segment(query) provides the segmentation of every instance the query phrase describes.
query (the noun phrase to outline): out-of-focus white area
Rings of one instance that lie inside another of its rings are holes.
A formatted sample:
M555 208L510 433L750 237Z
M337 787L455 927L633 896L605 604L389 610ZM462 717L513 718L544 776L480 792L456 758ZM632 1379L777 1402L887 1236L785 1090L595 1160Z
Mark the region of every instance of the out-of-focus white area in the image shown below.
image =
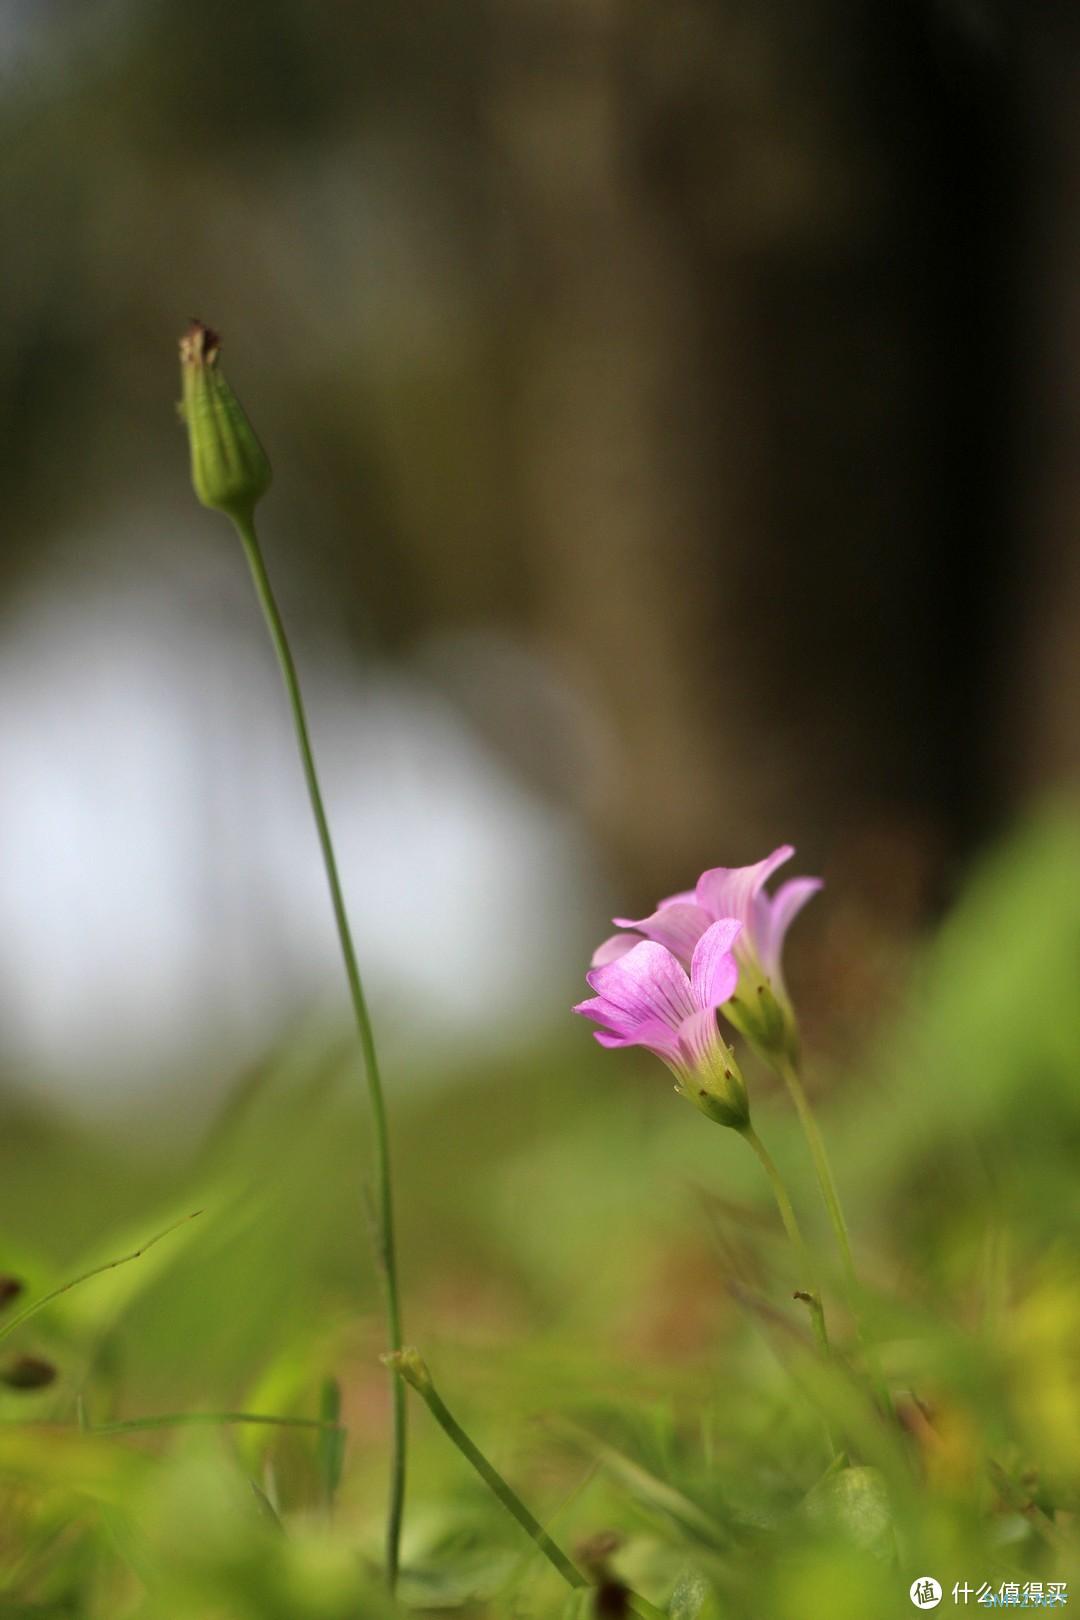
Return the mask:
M0 1059L32 1082L108 1102L206 1055L241 1063L312 1002L345 1007L339 948L285 700L239 550L214 530L221 550L208 556L205 537L172 536L167 556L148 548L145 577L133 580L129 551L114 572L97 549L73 550L71 568L7 604L0 629ZM558 1017L579 980L599 901L584 878L590 864L575 824L517 781L432 683L378 668L361 670L315 634L271 555L299 663L356 939L383 1047L415 1068L438 1050L482 1052L511 1045Z

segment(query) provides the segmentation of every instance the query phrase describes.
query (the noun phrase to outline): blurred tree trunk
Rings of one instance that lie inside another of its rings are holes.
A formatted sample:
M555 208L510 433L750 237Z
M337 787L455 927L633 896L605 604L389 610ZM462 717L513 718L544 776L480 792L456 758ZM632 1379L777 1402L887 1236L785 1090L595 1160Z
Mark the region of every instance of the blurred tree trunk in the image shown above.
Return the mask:
M810 865L865 827L953 852L967 849L1027 784L1075 769L1080 592L1076 559L1078 135L1075 8L1042 0L805 0L527 0L352 9L275 4L270 51L251 49L256 14L237 11L205 62L209 0L154 9L80 61L74 102L57 67L8 103L0 204L9 220L12 301L0 353L0 438L14 558L24 570L73 513L141 498L155 502L163 471L180 491L175 433L146 355L188 310L189 288L236 335L241 384L293 469L277 483L276 521L313 537L291 555L314 581L313 610L407 660L428 637L524 627L591 702L595 725L576 794L642 903L706 863L747 858L790 836ZM559 797L577 754L557 733L546 745L509 689L488 733ZM200 226L173 239L161 226L162 194L180 219L196 205ZM39 195L51 199L50 229L18 230ZM71 477L50 476L59 420ZM1039 289L1038 320L1017 318L1028 285ZM501 686L481 655L473 687ZM190 125L190 85L199 80L201 115ZM1038 208L1021 209L1021 177Z
M496 124L521 237L525 348L515 352L516 416L538 624L610 724L587 786L595 819L648 895L705 862L751 855L787 835L831 844L836 828L887 819L948 849L985 827L993 806L986 682L993 619L1013 536L1011 475L1015 146L1011 82L995 39L933 3L892 12L839 0L794 13L780 5L677 3L658 14L611 0L555 6L519 0L501 13Z
M1015 579L1016 595L1026 608L1021 621L1002 622L999 645L1010 718L999 763L1020 792L1063 785L1080 786L1080 16L1075 7L1036 2L1025 9L1024 99L1033 126L1031 193L1032 240L1024 261L1027 324L1024 554Z
M533 526L526 538L536 619L556 658L611 727L592 754L586 799L601 833L648 889L688 866L709 840L723 840L724 802L743 803L752 789L739 744L740 715L725 703L725 672L740 655L737 636L717 637L713 586L717 530L725 531L726 446L709 438L704 400L725 359L706 342L695 269L641 182L643 106L634 92L634 58L642 34L632 9L614 0L518 0L500 10L496 125L510 169L508 184L521 225L520 301L525 339L514 355L515 427L524 505Z

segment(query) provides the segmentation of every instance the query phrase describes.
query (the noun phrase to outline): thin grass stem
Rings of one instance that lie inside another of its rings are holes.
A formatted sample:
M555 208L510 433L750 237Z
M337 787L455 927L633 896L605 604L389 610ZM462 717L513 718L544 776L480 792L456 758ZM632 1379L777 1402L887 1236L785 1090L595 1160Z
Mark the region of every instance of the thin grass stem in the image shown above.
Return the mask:
M5 1338L23 1323L61 1295L103 1273L131 1262L141 1257L156 1244L199 1215L203 1211L195 1211L175 1222L145 1242L137 1249L126 1255L104 1262L69 1280L31 1302L0 1326L0 1340Z
M410 1348L382 1359L421 1396L436 1422L570 1587L583 1590L593 1584L551 1537L504 1478L475 1444L450 1411L436 1389L426 1364L416 1350ZM645 1620L664 1620L663 1612L638 1594L627 1590L626 1600L630 1608Z
M441 1428L548 1560L572 1588L584 1588L590 1584L584 1575L548 1534L512 1488L475 1444L450 1411L436 1389L426 1364L414 1349L383 1358L398 1375L401 1388L406 1381L416 1390Z
M147 1431L178 1427L251 1425L325 1431L343 1432L341 1424L310 1418L303 1418L281 1415L227 1411L223 1412L162 1414L98 1424L88 1423L84 1425L86 1431L99 1435Z

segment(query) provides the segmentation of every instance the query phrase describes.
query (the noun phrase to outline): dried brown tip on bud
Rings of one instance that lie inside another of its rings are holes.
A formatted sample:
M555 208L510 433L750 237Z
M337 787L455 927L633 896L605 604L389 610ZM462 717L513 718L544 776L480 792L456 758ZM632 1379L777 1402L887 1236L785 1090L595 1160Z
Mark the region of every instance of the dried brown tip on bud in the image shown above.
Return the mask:
M22 1294L25 1286L21 1280L9 1275L0 1274L0 1310L6 1307Z
M245 530L251 528L255 506L270 486L272 474L269 461L247 416L218 363L220 336L201 321L193 321L180 338L180 365L183 400L182 417L188 431L193 487L201 504L224 513Z
M219 333L193 317L180 339L180 357L183 364L211 365L215 363L222 344Z
M0 1382L13 1390L32 1391L47 1387L55 1381L58 1375L55 1366L42 1358L29 1355L21 1355L6 1364L0 1371Z

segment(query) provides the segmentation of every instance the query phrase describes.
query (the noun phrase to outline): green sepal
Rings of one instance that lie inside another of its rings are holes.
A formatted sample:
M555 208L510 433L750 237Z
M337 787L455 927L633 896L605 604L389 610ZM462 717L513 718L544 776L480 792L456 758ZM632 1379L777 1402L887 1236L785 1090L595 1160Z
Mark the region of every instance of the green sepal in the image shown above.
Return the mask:
M737 995L722 1008L726 1019L747 1040L762 1059L772 1067L779 1061L798 1061L799 1044L794 1015L785 997L776 993L768 979L751 975L745 970L741 972Z

